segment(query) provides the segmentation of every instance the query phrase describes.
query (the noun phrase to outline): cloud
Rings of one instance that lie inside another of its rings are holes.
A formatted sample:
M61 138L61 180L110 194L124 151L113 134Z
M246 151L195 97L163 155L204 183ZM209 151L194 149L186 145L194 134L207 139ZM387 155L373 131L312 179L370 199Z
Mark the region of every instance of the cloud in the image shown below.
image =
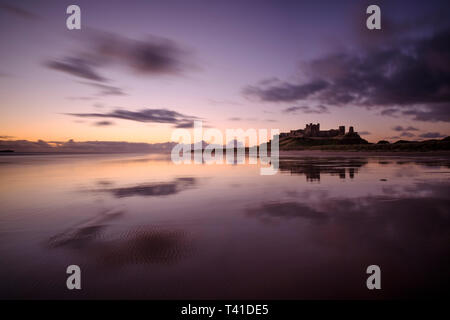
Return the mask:
M33 20L33 19L37 19L39 17L37 15L29 11L19 7L13 5L7 4L0 4L0 10L4 11L21 18Z
M450 29L445 29L426 37L404 39L368 50L341 52L302 63L300 68L304 81L287 81L271 80L244 88L244 95L249 95L268 102L292 102L306 100L318 102L330 106L342 107L349 105L363 107L368 109L379 108L384 115L405 115L421 121L450 121Z
M407 131L403 132L400 134L400 137L409 137L407 138L415 137L415 134L413 134L409 132L405 132Z
M297 106L289 107L283 110L284 113L294 113L298 111L301 111L306 114L319 114L328 113L329 111L327 107L322 105L319 105L318 107L312 108L308 106Z
M126 94L121 88L109 85L96 83L88 82L79 82L86 85L91 86L100 90L99 93L100 96L107 96L114 95L118 96L122 95L126 95Z
M421 138L426 138L430 139L437 138L443 138L447 136L447 135L442 134L438 132L426 132L428 133L424 133L418 136Z
M0 135L0 139L9 139L14 138L14 136L4 135Z
M157 75L178 74L183 72L191 66L189 62L190 53L175 42L169 39L152 36L143 41L131 39L114 34L98 31L91 31L84 38L85 42L77 54L71 54L59 60L53 60L46 63L46 66L52 69L68 73L75 76L90 80L102 82L108 81L96 70L102 67L113 65L119 65L124 66L128 69L137 74L144 75Z
M390 138L393 139L397 139L403 137L410 138L415 137L415 134L411 133L411 131L419 131L419 129L415 127L412 126L404 127L400 125L399 125L392 127L393 128L391 129L397 132L401 132L399 136L393 137Z
M358 134L361 135L371 135L371 133L367 131L359 131Z
M175 111L164 109L144 109L137 111L133 111L121 109L117 109L113 111L105 113L68 113L67 115L78 117L87 118L113 118L129 120L140 122L167 123L172 124L176 126L185 127L188 125L193 125L193 121L198 118L194 116L190 116L184 115Z
M397 131L419 131L419 129L411 126L405 127L403 127L399 125L394 127L393 126L392 130Z
M77 96L73 97L67 97L66 99L71 100L78 101L76 100L82 101L87 101L96 99L93 97L88 97L84 96L76 97Z
M207 100L210 104L217 105L223 105L228 106L226 105L241 106L242 104L242 103L231 100L223 100L209 99Z
M45 64L48 68L63 72L74 76L90 80L103 82L107 80L95 71L93 63L87 60L80 58L71 57L67 57L62 60L56 61L47 61Z
M99 122L95 122L94 125L97 126L107 126L114 125L114 123L110 121L97 121Z
M0 149L10 149L16 152L47 152L56 153L60 152L75 153L117 153L162 152L170 152L176 144L172 142L151 144L145 143L118 142L114 141L90 141L78 142L71 140L65 142L53 141L49 142L41 140L36 141L20 140L0 140Z
M254 121L257 119L255 118L247 118L235 117L232 117L228 118L228 121Z

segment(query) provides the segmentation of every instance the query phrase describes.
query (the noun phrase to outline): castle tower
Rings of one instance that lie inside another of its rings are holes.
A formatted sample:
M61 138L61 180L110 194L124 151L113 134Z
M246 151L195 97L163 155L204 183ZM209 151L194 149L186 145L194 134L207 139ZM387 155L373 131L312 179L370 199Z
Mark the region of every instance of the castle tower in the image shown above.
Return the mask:
M311 126L311 135L312 137L316 136L316 126L317 125L313 124Z
M304 131L304 135L307 136L311 136L312 134L312 128L313 124L311 122L310 124L306 124L305 130Z
M350 126L349 129L349 134L353 134L354 133L354 129L353 126Z
M345 126L339 126L339 135L345 135Z

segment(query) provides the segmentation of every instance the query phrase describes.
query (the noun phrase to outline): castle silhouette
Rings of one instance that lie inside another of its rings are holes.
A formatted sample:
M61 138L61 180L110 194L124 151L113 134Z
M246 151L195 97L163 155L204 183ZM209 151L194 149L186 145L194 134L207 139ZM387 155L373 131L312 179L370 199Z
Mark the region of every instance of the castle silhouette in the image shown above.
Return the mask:
M292 130L287 133L280 133L280 138L287 137L313 138L330 138L343 136L349 137L354 136L358 136L357 132L355 132L353 126L349 126L349 130L346 134L345 130L345 126L341 126L337 129L324 130L320 130L320 123L315 124L311 123L306 125L304 129Z

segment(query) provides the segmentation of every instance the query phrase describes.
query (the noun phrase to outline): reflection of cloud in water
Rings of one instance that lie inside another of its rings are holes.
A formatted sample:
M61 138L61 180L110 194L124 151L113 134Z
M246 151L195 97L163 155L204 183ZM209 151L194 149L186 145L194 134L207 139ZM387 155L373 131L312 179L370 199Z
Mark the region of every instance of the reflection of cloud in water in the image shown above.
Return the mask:
M94 240L99 237L100 234L107 225L106 223L119 218L123 216L124 212L122 211L103 210L97 215L82 222L50 238L48 242L48 245L53 248L60 247L66 247L81 248L87 245Z
M397 165L413 165L411 164L420 165L426 167L442 168L440 167L450 168L450 160L445 158L436 158L422 157L424 158L419 158L404 160L399 160L394 163Z
M101 186L106 187L110 186L114 184L114 182L107 180L99 180L98 182L97 180L97 185Z
M164 153L150 154L148 155L144 158L139 157L135 157L124 159L107 160L103 162L109 164L127 164L144 163L160 161L171 161L170 152L168 153Z
M358 158L312 158L294 159L288 158L286 159L280 159L279 168L281 172L288 172L295 175L305 175L308 182L309 181L320 181L320 174L336 175L343 179L344 179L348 176L352 180L359 169L368 163L368 159Z
M362 276L367 265L376 264L381 267L384 280L386 284L380 297L424 297L429 298L449 295L448 291L450 260L450 198L450 182L433 184L418 184L408 193L403 190L381 196L370 196L355 198L339 198L325 197L320 201L308 201L300 203L281 202L277 204L265 204L247 211L247 217L257 218L268 227L275 228L273 232L293 231L296 242L295 247L290 240L285 248L281 246L277 249L288 253L292 256L292 264L298 266L306 275L292 273L290 277L302 285L302 289L308 288L307 298L317 286L317 280L324 281L331 287L335 286L340 292L346 292L345 285L349 284L349 291L353 287L359 297L374 297L355 287L355 283L365 284L365 278L358 275L360 271ZM334 268L340 279L329 277L325 266ZM316 272L301 268L306 262L319 271Z
M317 211L307 205L301 203L291 202L284 202L280 203L272 202L263 204L258 208L251 208L247 210L247 214L252 217L267 218L274 218L287 219L298 218L315 219L322 220L328 218L326 214L322 212Z
M172 181L168 182L154 183L144 184L140 184L133 186L128 187L112 188L97 190L95 191L100 191L112 193L115 197L119 198L135 196L164 196L169 195L176 194L189 188L191 188L197 184L197 179L190 177L185 177L183 178L178 178Z
M438 251L450 253L450 200L448 196L450 192L450 183L445 182L436 184L419 183L407 190L387 189L386 192L392 192L383 196L371 196L356 198L324 198L319 201L297 203L293 202L265 203L258 207L254 207L247 210L247 216L259 218L263 221L270 219L279 221L295 219L305 219L312 222L321 221L320 227L323 232L332 232L334 237L339 233L338 242L344 242L349 245L359 243L364 246L376 247L387 252L401 250L408 252L414 251L421 252Z
M188 255L191 250L190 242L185 232L180 230L170 230L160 229L155 227L132 229L124 234L118 239L103 244L98 253L101 262L112 266L132 264L147 264L156 263L161 264L174 263Z
M120 217L124 213L119 211L114 211L110 212L106 211L97 216L82 222L50 238L47 243L50 248L57 249L55 248L70 250L74 253L78 253L103 265L112 266L116 266L132 264L149 264L153 263L160 264L174 263L186 256L191 252L191 247L189 239L185 231L174 229L160 228L155 226L134 228L126 231L112 234L106 234L106 230L108 226L106 222Z

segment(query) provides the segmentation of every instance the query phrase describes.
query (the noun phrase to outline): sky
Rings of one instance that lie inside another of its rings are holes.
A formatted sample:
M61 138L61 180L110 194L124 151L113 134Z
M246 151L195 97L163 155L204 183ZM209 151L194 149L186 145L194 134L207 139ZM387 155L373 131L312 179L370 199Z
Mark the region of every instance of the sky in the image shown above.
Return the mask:
M204 126L224 130L228 128L278 129L282 132L303 128L306 123L321 123L321 129L332 129L341 125L352 126L368 141L439 138L450 135L450 3L446 1L299 1L176 0L148 1L0 1L0 140L43 140L48 142L81 141L119 141L157 143L170 141L174 129L191 127L194 120L202 120ZM375 3L381 7L381 30L367 30L366 25L366 7ZM66 7L76 3L81 9L81 30L68 30L66 26Z

